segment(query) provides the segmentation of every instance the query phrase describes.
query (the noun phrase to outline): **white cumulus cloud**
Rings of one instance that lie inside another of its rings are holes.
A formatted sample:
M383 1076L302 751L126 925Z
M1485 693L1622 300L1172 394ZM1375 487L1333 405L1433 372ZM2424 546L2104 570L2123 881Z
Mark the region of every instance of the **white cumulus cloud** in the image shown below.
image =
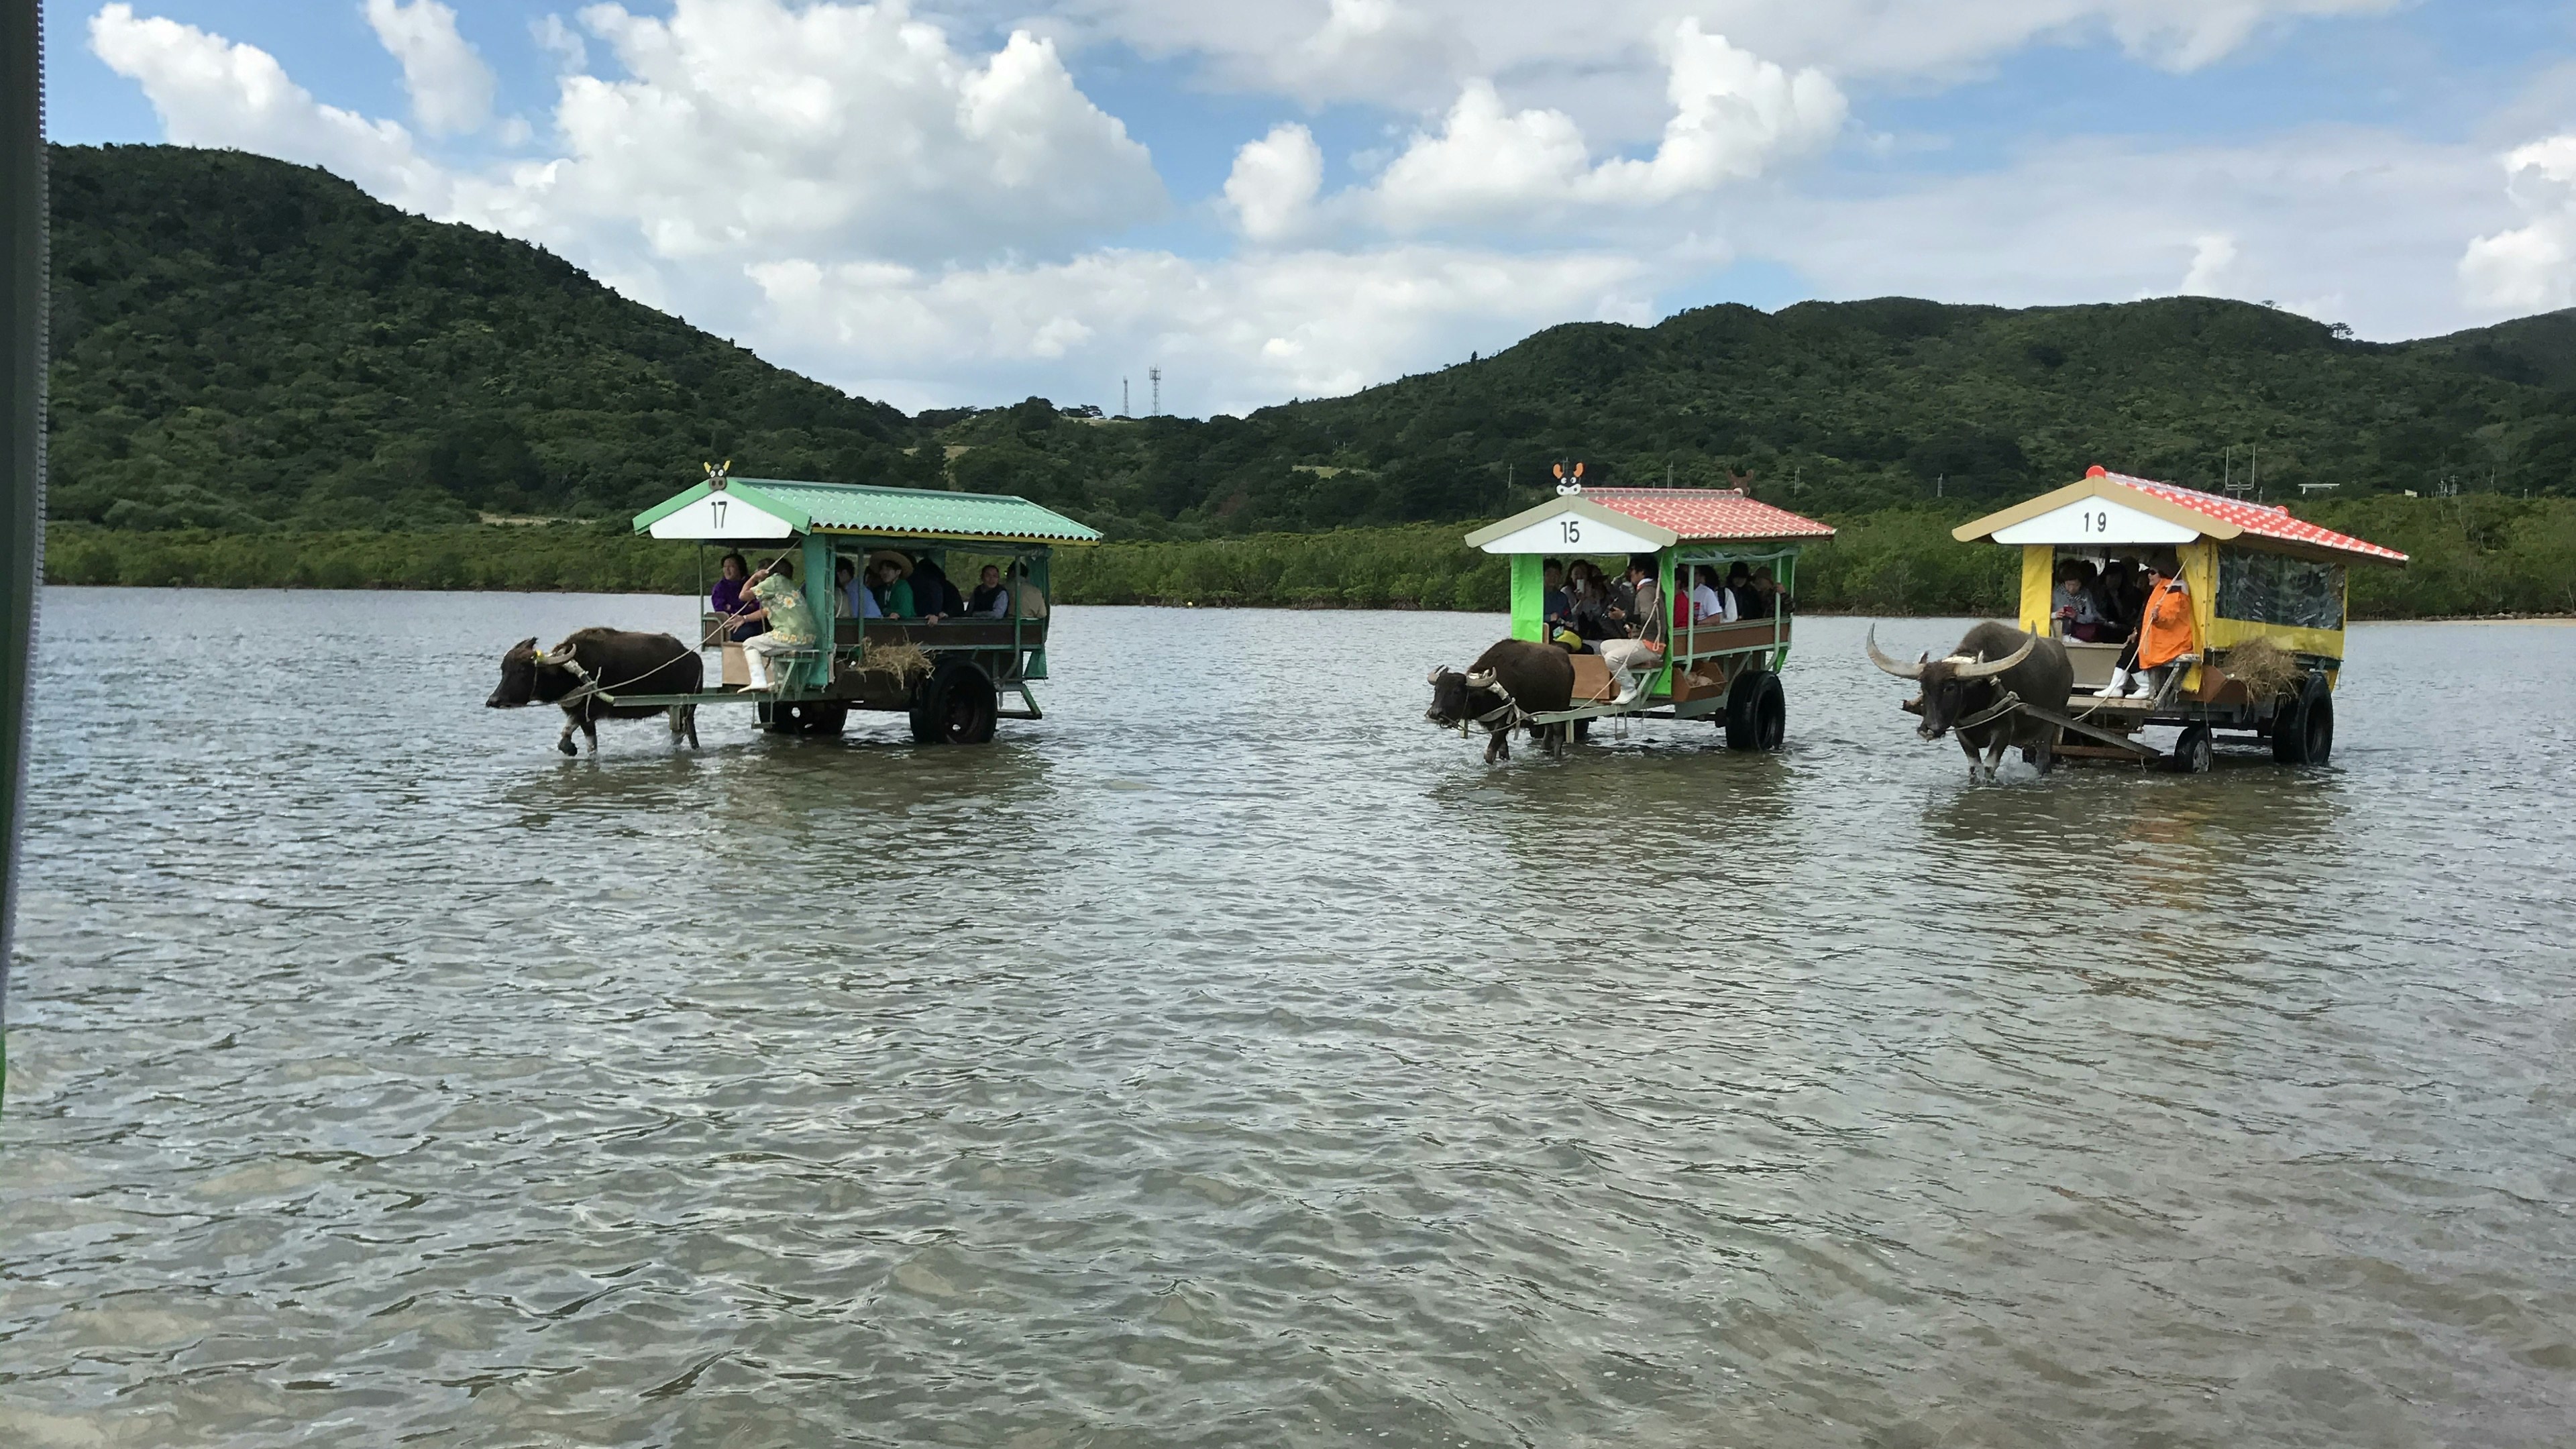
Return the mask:
M2576 304L2576 135L2560 135L2518 147L2504 158L2509 194L2529 218L2525 225L2472 240L2458 263L2463 296L2473 306L2498 309L2554 309Z
M162 121L166 139L179 144L242 149L327 168L388 201L416 210L435 211L445 206L450 192L446 172L418 154L404 127L319 103L266 52L165 18L136 16L128 3L110 3L93 16L88 29L91 49L112 71L138 83Z
M490 120L495 89L494 74L458 31L454 9L432 0L366 0L365 15L383 46L400 62L415 121L429 134L453 134L478 130Z
M1812 68L1791 73L1701 29L1696 19L1684 19L1668 34L1666 95L1673 108L1655 152L1645 159L1615 158L1592 166L1583 133L1572 117L1553 109L1508 110L1491 81L1470 80L1436 133L1419 134L1386 169L1375 187L1378 215L1396 230L1411 230L1547 213L1574 204L1629 206L1658 204L1760 174L1776 157L1820 147L1840 129L1848 108L1832 79Z
M1222 192L1244 234L1257 240L1269 240L1288 234L1299 225L1322 187L1323 155L1306 126L1290 123L1277 126L1262 139L1245 144L1239 151Z
M777 0L677 0L668 19L598 3L580 12L582 26L612 49L626 76L565 75L554 119L566 154L514 176L515 199L494 199L502 214L633 225L658 257L681 259L730 254L873 256L920 261L1052 246L1156 216L1167 202L1147 151L1077 89L1050 41L1016 30L999 51L980 58L957 50L939 26L913 18L901 3L788 5Z
M931 270L867 263L768 262L750 268L765 300L764 334L786 353L830 359L827 375L945 372L956 378L1024 367L1032 378L1077 374L1105 380L1152 360L1164 367L1166 400L1187 410L1241 411L1287 398L1347 392L1413 369L1453 361L1463 336L1489 348L1544 325L1580 318L1651 321L1650 264L1637 258L1607 253L1513 255L1472 248L1398 247L1355 253L1308 250L1204 263L1164 252L1104 251L1049 265ZM987 397L968 383L957 394Z

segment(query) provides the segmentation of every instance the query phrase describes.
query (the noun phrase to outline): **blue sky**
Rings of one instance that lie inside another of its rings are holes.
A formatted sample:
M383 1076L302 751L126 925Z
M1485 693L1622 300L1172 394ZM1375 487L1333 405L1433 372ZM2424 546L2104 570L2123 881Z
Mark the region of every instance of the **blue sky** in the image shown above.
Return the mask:
M1223 7L1186 0L1095 0L1038 9L767 0L635 0L604 6L428 0L128 0L47 6L56 139L229 145L328 167L398 206L519 235L563 253L612 285L815 376L913 408L1046 396L1115 405L1118 379L1161 364L1174 411L1237 410L1431 368L1564 320L1652 321L1685 306L1900 294L2020 306L2194 292L2270 301L2386 339L2455 330L2576 300L2576 6L2349 0L1598 0L1582 8L1491 0L1299 0Z

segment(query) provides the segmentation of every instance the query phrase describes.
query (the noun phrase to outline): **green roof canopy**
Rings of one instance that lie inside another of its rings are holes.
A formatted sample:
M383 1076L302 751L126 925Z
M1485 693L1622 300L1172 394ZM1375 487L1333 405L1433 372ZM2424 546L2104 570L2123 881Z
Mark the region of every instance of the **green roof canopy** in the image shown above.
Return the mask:
M735 478L700 483L635 517L634 530L660 538L715 541L781 538L804 532L978 541L1089 544L1100 540L1100 533L1023 497L789 480Z

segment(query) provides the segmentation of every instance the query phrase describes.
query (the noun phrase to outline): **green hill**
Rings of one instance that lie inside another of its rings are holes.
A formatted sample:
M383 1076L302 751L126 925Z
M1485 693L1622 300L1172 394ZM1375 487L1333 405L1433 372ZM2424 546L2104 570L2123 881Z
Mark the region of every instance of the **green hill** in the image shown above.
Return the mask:
M477 513L613 513L676 491L711 457L746 456L787 475L906 476L917 429L898 411L805 379L608 289L545 250L467 227L432 223L382 204L328 173L240 153L156 146L60 147L53 152L52 512L58 517L141 529L363 520L385 526L472 522Z
M1595 481L1713 484L1741 478L1775 502L1844 518L1898 506L1961 510L2062 483L2090 464L2215 486L2230 446L2278 498L2302 484L2336 483L2339 499L2458 483L2474 491L2576 493L2576 312L2409 344L2369 344L2285 311L2203 298L2018 310L1901 300L1694 309L1647 328L1582 323L1548 329L1503 352L1357 393L1206 420L1077 418L1043 400L910 417L765 364L750 353L613 293L538 247L397 212L323 172L237 153L140 146L57 149L54 166L57 349L52 436L56 515L124 530L462 524L483 513L614 518L669 494L711 457L732 457L741 472L1026 493L1136 540L1494 516L1542 496L1552 462L1582 458Z

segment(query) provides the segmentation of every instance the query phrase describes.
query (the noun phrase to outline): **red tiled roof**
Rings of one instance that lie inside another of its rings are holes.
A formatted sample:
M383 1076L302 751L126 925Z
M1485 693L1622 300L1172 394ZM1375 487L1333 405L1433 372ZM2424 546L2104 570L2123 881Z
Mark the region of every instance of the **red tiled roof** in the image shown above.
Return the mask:
M2292 517L2285 507L2253 503L2173 484L2099 470L2104 479L2222 521L2256 536L2399 563L2408 561L2408 555Z
M1686 540L1743 541L1834 537L1835 530L1828 525L1749 498L1741 489L1613 488L1587 488L1579 495L1586 500L1666 529Z

